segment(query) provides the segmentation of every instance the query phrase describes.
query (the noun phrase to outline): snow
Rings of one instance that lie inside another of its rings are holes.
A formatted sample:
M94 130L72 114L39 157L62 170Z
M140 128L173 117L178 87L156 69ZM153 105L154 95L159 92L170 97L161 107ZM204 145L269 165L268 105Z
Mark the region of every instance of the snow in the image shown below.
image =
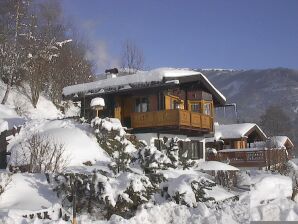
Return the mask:
M226 99L210 82L202 73L193 70L187 69L162 68L161 68L148 71L139 71L136 73L131 75L121 76L112 79L108 79L100 80L94 82L79 84L71 86L65 87L63 90L63 94L66 96L76 93L84 92L88 92L92 90L98 90L115 87L128 86L126 85L133 84L147 83L156 82L162 82L164 78L173 79L181 77L190 76L201 76L217 93L225 102Z
M210 208L203 203L198 203L198 206L195 208L191 208L184 205L178 205L172 202L167 202L159 205L147 204L139 208L135 216L128 220L114 214L109 221L92 221L86 216L79 217L82 223L91 224L116 224L114 223L123 224L150 224L154 223L159 224L175 223L180 224L196 223L213 224L219 224L223 223L236 224L234 223L249 224L249 218L247 214L246 206L242 205L240 208L236 208L239 204L232 202L227 206L222 209L218 209L215 207ZM241 199L244 204L246 199Z
M22 214L26 214L28 212L36 211L48 208L54 205L59 202L59 200L49 184L47 182L46 178L44 174L19 174L21 173L12 175L11 182L7 186L5 191L0 196L0 214L7 213L7 212L14 213L22 212Z
M65 117L80 117L81 109L81 103L79 102L74 103L71 101L67 101L65 106L65 110L64 111Z
M0 119L7 122L8 124L8 129L12 129L15 125L16 126L22 125L25 121L25 119L20 117L15 111L15 110L6 105L4 105L0 104Z
M105 106L105 102L103 98L97 97L95 98L94 98L91 100L90 107L94 107L98 106L103 107Z
M215 161L203 161L205 162L201 162L197 164L194 168L194 169L203 170L240 170L237 168L232 166L221 162Z
M251 178L250 205L250 215L252 221L297 221L298 217L298 204L291 200L290 199L292 195L292 181L290 177L280 175L262 171L257 171L250 173L252 174Z
M207 137L206 142L214 142L214 140L219 141L217 140L224 139L233 139L247 137L246 135L249 131L255 127L262 133L265 138L266 138L266 134L261 130L259 126L254 123L241 123L237 124L233 124L219 125L215 125L215 131L214 138L208 138Z
M95 117L91 122L91 127L94 127L98 125L99 125L103 126L101 127L108 131L116 130L119 131L119 135L122 136L126 133L124 127L122 127L122 125L119 119L115 118L107 118L101 119L103 118ZM96 132L99 132L101 130L96 130Z
M264 201L279 198L291 197L292 193L292 181L289 177L276 174L277 175L268 174L264 174L262 175L254 176L251 180L251 207L254 207L260 204Z
M21 143L25 141L33 134L37 133L49 139L53 142L55 142L59 144L63 144L65 151L64 156L68 167L77 166L82 166L84 162L90 161L91 163L95 163L97 161L105 162L109 162L110 158L104 150L100 148L97 142L96 138L92 132L93 129L87 126L81 125L71 120L55 120L51 121L47 120L36 120L26 124L21 130L20 134L14 138L10 144L8 145L8 149L11 153L11 157L9 163L14 164L18 160L17 156L20 156L22 151Z
M8 130L8 122L1 119L0 120L0 133L4 131Z
M183 194L183 198L189 206L196 206L197 204L194 192L191 183L195 181L200 182L211 181L209 182L214 183L207 174L194 170L177 170L170 169L158 172L163 173L168 182L163 182L161 188L166 187L168 188L168 193L170 196L174 196L176 192ZM233 193L228 191L220 186L216 185L209 190L205 189L206 197L213 197L216 201L220 201L236 196Z
M268 150L265 148L243 148L239 149L225 149L218 151L221 152L250 152L259 151Z
M115 206L119 196L123 197L126 201L130 202L132 200L128 197L132 196L125 193L125 192L130 185L131 185L134 192L141 192L146 190L145 187L152 187L152 186L147 176L131 173L125 172L120 174L115 177L111 177L107 178L107 177L100 174L97 174L97 181L101 182L103 185L104 190L101 196L101 197L106 199L110 202L112 206Z
M269 142L270 146L282 149L285 149L286 148L285 145L287 141L292 145L293 145L293 144L290 139L286 136L273 136L269 138Z
M5 105L0 105L0 119L6 120L9 125L9 129L13 128L13 125L18 126L22 124L27 120L32 119L54 119L63 117L62 113L56 107L48 98L42 94L41 95L35 109L28 98L24 93L29 86L22 88L18 88L12 87L7 101ZM6 85L0 80L0 98L2 99L5 93Z

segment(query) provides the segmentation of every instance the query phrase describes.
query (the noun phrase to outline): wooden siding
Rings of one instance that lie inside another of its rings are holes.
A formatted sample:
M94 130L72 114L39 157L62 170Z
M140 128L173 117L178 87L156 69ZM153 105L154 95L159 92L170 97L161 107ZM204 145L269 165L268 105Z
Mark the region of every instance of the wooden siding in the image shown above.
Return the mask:
M213 117L209 116L198 113L192 112L185 110L164 110L160 111L146 112L136 113L132 113L131 116L132 128L151 128L165 126L182 126L194 129L204 129L209 131L213 131Z
M114 113L114 117L119 119L121 121L122 105L122 99L119 97L115 97L115 102Z
M152 111L157 111L158 109L158 102L157 95L150 95L149 98L149 110Z
M233 142L233 145L235 149L238 149L247 148L247 144L245 140L237 140Z
M134 110L134 106L135 100L133 98L129 97L125 98L123 100L123 106L122 110L123 110L122 114L123 118L131 117L130 116L131 114Z

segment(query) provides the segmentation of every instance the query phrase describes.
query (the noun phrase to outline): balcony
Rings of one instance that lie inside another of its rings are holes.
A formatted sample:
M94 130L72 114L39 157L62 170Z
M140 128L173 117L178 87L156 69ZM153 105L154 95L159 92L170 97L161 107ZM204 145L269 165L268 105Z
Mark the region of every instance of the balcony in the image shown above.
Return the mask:
M229 164L233 166L240 167L266 167L270 168L270 166L275 166L281 164L287 160L287 155L286 150L281 149L277 149L271 148L273 149L257 148L249 148L247 149L226 149L218 151L216 156L212 157L208 156L207 160L215 160L223 162L225 161L229 161Z
M163 111L143 112L135 112L131 114L131 124L133 129L147 129L160 128L158 129L165 128L180 129L185 129L204 132L208 133L213 131L213 117L199 113L193 112L186 110L161 110Z

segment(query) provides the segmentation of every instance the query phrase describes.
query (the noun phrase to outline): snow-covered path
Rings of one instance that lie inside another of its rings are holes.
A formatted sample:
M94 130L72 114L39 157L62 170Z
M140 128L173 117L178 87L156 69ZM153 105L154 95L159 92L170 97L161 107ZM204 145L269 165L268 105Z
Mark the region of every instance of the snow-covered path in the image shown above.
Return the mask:
M11 176L11 180L5 189L4 193L0 195L0 214L11 212L16 212L20 211L24 214L48 208L59 202L59 200L56 195L56 194L48 183L44 174L15 174Z

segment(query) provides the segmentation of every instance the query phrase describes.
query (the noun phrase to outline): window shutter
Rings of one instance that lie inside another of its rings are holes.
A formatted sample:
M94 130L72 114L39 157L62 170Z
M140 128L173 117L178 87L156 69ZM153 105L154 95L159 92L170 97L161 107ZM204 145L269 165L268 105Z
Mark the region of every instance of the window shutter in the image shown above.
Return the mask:
M183 146L185 151L187 151L187 158L190 159L191 159L191 142L189 141L185 142L184 142Z

